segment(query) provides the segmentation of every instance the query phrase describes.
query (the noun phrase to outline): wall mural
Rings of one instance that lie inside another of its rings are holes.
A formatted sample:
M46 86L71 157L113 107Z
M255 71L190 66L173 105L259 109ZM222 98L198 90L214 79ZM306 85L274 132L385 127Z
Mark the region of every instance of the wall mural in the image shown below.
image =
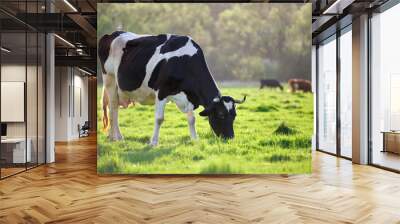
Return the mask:
M313 99L311 84L311 4L269 4L261 3L233 4L182 4L104 3L98 5L98 100L98 149L97 168L99 174L230 174L311 173L311 140L313 132Z

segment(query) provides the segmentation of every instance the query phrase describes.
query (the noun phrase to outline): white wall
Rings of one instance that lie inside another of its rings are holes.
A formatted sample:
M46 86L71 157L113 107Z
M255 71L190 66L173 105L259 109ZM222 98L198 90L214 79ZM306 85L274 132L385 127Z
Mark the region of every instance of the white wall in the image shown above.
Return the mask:
M14 64L16 65L2 65L1 68L1 80L4 81L18 81L25 82L25 76L26 72L25 69L26 69L25 65L20 65ZM7 122L7 137L25 137L25 122ZM1 108L1 110L5 110L8 108Z
M58 141L67 141L79 138L78 125L83 125L88 119L88 78L81 72L78 69L70 67L56 67L56 75L55 108L56 129L55 140Z
M71 99L75 99L74 100L73 104L71 101L71 106L74 105L71 111L72 111L71 128L70 136L73 138L77 138L79 137L78 128L78 124L82 126L86 120L87 122L88 120L88 79L87 77L83 77L81 72L75 68L74 73L74 83L73 81L74 90L72 93Z
M68 102L69 98L68 93L69 84L68 67L56 67L55 70L55 127L55 141L68 141L68 118L69 114L68 113L68 106L69 108Z
M19 110L18 112L22 114L22 121L18 122L7 122L7 137L12 138L24 138L25 134L30 141L30 144L32 159L31 161L36 162L37 157L39 159L38 163L44 163L44 153L45 147L44 136L45 132L44 127L45 123L44 116L44 95L45 91L43 87L44 86L42 68L41 66L37 67L31 65L25 66L25 64L4 64L1 66L2 82L24 82L26 85L26 98L24 101L24 89L18 90L20 95L22 93L22 107L16 108L9 107L1 107L2 112L11 113L18 113L11 110ZM8 94L3 92L6 89L2 89L2 94ZM26 121L24 115L26 111ZM2 95L2 98L8 96ZM26 101L26 107L24 106Z
M30 76L34 72L36 75L36 67L32 66L28 66L15 64L5 64L1 66L1 81L8 82L22 82L26 83L25 77L26 75L26 68ZM26 122L7 122L7 133L8 137L25 137L25 130ZM27 106L36 107L36 88L27 88ZM27 109L27 118L28 122L34 121L34 124L28 123L28 131L32 128L36 131L36 121L37 117L36 113L34 113L29 109ZM28 81L29 85L36 86L36 80L30 80L28 75ZM1 108L1 110L6 110L9 108ZM30 137L29 134L31 133L28 133L28 137ZM33 111L36 112L36 109ZM24 108L21 109L24 110Z

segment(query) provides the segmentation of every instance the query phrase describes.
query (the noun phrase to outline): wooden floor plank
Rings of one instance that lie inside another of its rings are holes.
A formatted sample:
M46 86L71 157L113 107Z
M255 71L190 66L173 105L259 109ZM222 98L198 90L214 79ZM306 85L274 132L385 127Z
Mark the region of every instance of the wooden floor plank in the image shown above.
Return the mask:
M67 144L56 144L56 163L42 166L0 181L0 223L400 223L400 175L368 166L355 165L348 161L318 152L313 152L313 175L283 175L187 176L98 176L96 170L96 138L92 136Z

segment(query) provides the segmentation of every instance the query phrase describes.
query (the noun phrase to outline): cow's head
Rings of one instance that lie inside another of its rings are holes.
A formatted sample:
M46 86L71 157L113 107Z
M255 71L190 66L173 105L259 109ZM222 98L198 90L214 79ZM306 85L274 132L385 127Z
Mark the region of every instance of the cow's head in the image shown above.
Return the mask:
M236 116L235 104L241 104L246 100L246 96L241 100L236 100L229 96L221 96L223 97L218 97L214 99L211 105L210 105L201 112L200 111L200 116L208 116L210 125L217 136L226 139L233 138L234 136L233 123Z

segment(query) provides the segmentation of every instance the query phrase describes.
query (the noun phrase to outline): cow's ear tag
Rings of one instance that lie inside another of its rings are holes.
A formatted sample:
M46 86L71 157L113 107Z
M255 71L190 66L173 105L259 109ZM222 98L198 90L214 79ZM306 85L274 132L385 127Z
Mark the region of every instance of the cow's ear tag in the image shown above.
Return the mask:
M213 102L218 103L216 102L220 102L220 98L217 97L213 99Z

